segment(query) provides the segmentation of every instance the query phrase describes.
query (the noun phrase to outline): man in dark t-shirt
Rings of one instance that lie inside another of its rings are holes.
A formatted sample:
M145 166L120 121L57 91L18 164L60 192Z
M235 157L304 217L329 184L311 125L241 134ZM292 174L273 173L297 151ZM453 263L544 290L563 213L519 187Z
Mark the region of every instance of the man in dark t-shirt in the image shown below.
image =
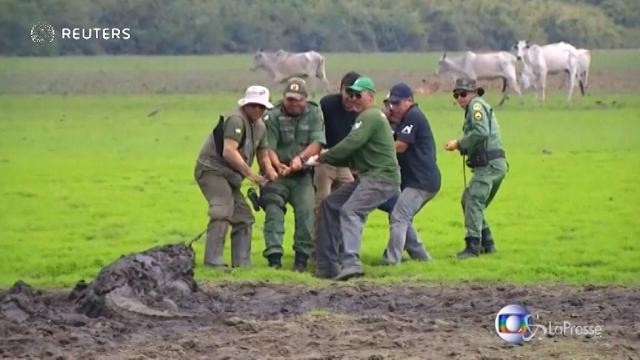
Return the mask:
M432 199L440 189L441 183L441 176L436 161L435 141L429 123L422 112L414 102L411 88L402 82L393 86L390 92L388 100L390 116L390 120L395 123L394 129L395 145L401 172L401 192L391 212L390 219L390 239L384 255L384 261L389 264L396 264L400 263L407 238L407 231L410 227L414 217L428 201ZM417 243L421 243L418 237Z
M345 138L352 128L358 114L353 109L353 100L346 94L346 88L352 85L360 75L355 72L349 72L343 76L340 86L340 93L327 95L320 100L320 106L322 111L325 124L326 150L331 148ZM317 211L323 199L332 191L344 184L353 182L354 178L349 167L338 167L326 163L316 165L314 172L314 183L316 190L316 195L315 202Z

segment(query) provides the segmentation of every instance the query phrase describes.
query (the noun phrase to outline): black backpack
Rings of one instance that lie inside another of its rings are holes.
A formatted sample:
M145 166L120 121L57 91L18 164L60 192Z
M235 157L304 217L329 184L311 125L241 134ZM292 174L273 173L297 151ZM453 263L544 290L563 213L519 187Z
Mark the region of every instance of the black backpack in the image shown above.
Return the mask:
M215 146L215 150L221 158L223 156L224 142L224 125L225 117L220 114L218 123L213 130L213 134ZM246 128L245 128L242 135L238 148L243 148L246 138ZM244 120L243 125L244 127Z

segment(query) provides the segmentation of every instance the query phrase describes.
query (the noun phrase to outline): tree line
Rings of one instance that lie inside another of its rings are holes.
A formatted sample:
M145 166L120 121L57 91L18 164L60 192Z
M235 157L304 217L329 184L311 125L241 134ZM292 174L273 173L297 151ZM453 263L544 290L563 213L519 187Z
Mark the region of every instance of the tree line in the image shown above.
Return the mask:
M260 48L283 49L294 51L314 50L332 52L475 50L507 50L520 38L539 43L567 41L579 47L594 48L640 47L640 0L323 0L103 0L90 2L79 0L0 0L0 55L147 54L207 54L252 52ZM130 28L131 38L94 41L77 41L59 38L46 45L33 44L28 33L35 23L47 23L56 28Z

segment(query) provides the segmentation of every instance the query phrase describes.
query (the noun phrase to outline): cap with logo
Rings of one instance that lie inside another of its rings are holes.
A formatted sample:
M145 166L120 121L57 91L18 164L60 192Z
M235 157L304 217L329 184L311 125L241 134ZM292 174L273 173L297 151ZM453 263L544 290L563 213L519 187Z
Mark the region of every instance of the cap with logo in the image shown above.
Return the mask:
M404 99L413 98L413 93L410 87L405 83L401 82L393 86L390 91L388 101L391 103L396 103Z
M285 98L292 98L298 100L302 99L307 97L307 88L305 80L295 77L288 80L283 94Z
M354 92L359 92L368 91L376 93L375 92L375 85L372 79L368 77L362 76L361 76L352 84L354 85L349 86L348 89Z
M269 100L270 94L268 88L258 85L252 85L247 88L245 92L245 96L238 101L238 105L243 106L249 104L257 104L262 105L269 109L273 108L273 104Z

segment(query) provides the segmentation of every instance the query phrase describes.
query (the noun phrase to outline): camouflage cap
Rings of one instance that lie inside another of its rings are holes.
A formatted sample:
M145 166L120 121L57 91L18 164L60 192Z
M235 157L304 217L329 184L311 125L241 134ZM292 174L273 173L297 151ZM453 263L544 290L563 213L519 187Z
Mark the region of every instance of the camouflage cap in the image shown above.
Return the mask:
M483 88L478 86L476 80L471 79L467 78L460 78L455 81L455 83L453 91L459 90L472 91L482 90L484 92Z
M299 100L308 96L307 90L306 81L300 78L294 77L287 81L287 85L286 86L283 94L285 98L293 98Z

